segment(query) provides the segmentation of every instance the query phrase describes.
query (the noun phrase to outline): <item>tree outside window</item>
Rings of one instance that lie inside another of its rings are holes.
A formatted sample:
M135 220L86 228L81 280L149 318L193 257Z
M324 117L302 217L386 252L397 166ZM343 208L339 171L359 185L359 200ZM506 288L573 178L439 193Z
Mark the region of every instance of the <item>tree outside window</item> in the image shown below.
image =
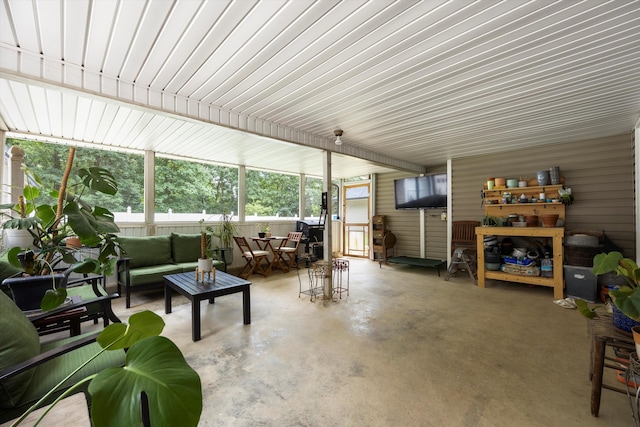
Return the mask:
M174 214L193 214L201 218L203 213L207 215L216 215L233 213L237 215L238 207L238 169L234 168L175 159L158 157L156 161L155 176L155 203L156 219L162 220L169 213ZM174 216L167 219L171 220L180 220ZM184 220L192 219L184 216Z
M299 176L280 174L278 173L246 169L246 196L245 213L247 221L253 218L273 218L292 219L298 217L299 203Z

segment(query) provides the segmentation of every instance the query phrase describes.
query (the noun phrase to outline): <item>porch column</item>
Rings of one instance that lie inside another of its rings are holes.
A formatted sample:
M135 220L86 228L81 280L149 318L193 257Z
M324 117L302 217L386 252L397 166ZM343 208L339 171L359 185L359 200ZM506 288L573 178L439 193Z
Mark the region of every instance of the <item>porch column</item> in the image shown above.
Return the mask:
M155 152L146 150L144 153L144 180L143 178L144 186L144 216L147 236L152 236L156 234L155 223Z
M10 148L10 160L9 173L7 185L11 195L11 203L17 203L19 196L23 194L24 184L24 173L22 170L22 165L24 162L24 150L20 147L15 145Z
M323 247L324 261L327 262L329 274L327 280L326 279L323 295L325 301L329 301L333 298L332 273L332 222L330 212L332 212L331 183L332 179L331 174L331 151L324 151L323 156L324 160L323 165L323 174L324 178L323 187L323 191L327 193L327 217L325 220L323 241L324 241Z

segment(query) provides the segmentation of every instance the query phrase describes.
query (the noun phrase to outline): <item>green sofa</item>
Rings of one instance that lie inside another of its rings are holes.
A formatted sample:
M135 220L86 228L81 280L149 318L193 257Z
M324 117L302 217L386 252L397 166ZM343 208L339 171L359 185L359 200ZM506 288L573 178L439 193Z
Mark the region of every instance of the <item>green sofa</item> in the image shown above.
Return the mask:
M0 423L4 423L19 416L76 368L101 350L101 346L95 342L96 334L73 337L57 341L51 341L41 345L38 333L33 325L8 296L0 291L0 329L4 337L0 342ZM47 400L45 404L51 403L54 399L81 379L110 367L124 366L125 354L124 349L104 352L65 382L61 389ZM72 392L84 392L89 404L88 382Z
M139 237L118 237L122 253L117 265L117 279L118 293L122 296L122 287L124 287L126 300L126 308L130 308L130 293L132 289L147 289L151 287L159 287L164 285L164 275L195 271L200 253L200 234L183 234L174 233L170 235ZM213 260L213 267L226 272L226 267L223 261Z

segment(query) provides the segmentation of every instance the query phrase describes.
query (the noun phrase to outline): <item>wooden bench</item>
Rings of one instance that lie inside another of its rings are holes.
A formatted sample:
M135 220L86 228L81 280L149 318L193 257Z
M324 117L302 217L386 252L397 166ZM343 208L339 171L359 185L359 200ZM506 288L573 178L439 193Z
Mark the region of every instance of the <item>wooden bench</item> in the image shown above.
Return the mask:
M402 256L397 257L393 257L385 259L389 263L403 264L424 267L433 268L437 269L438 276L440 276L440 266L446 266L446 262L442 260L433 259ZM380 269L382 265L382 261L380 261Z

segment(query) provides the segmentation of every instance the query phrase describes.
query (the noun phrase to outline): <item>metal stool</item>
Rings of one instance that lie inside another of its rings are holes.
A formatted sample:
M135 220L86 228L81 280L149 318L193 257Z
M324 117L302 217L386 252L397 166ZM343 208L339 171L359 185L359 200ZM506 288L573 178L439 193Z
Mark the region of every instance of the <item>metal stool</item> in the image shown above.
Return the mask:
M463 248L456 248L452 257L451 263L448 268L445 280L448 281L452 275L456 273L458 269L462 269L467 271L474 284L477 284L477 271L472 266L476 263L467 252L467 249Z
M342 293L346 292L349 297L349 261L344 259L333 259L333 290L334 294L338 294L340 300L342 297ZM346 283L343 279L343 273L346 272Z

